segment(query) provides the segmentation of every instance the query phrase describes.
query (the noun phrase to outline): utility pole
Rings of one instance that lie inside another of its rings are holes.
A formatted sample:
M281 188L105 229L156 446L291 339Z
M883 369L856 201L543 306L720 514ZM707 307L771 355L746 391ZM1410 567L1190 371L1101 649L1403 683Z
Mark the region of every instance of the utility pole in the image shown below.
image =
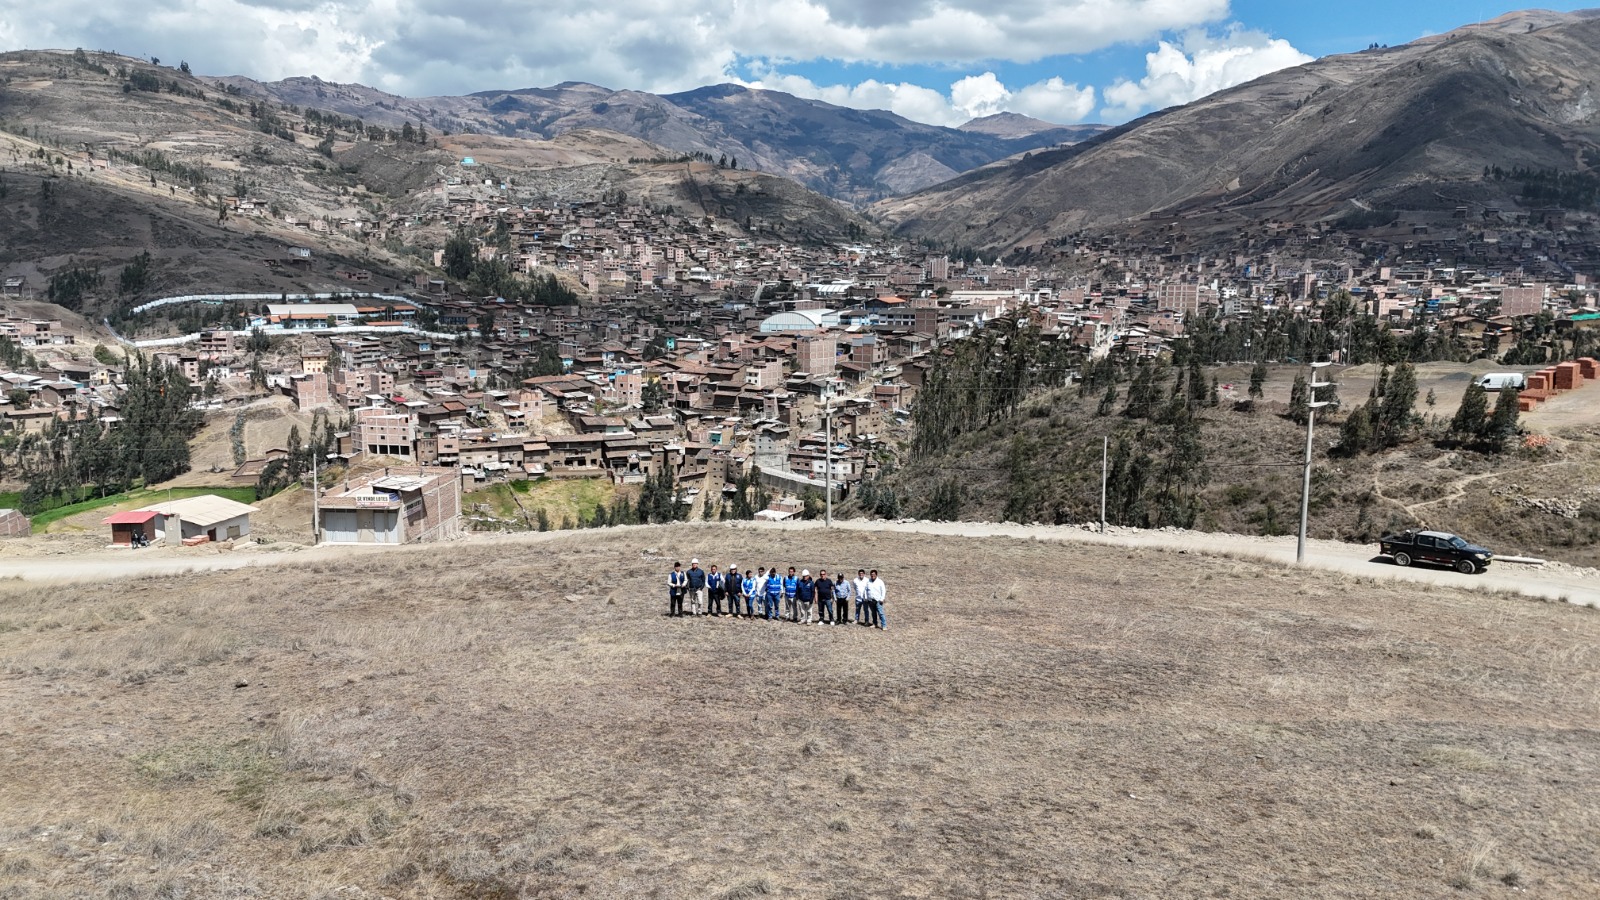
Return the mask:
M1308 383L1308 416L1306 446L1304 460L1302 501L1298 534L1296 564L1304 564L1308 522L1312 464L1314 423L1316 410L1330 404L1318 399L1318 388L1331 386L1333 382L1317 382L1318 371L1333 364L1329 362L1315 362L1311 364L1311 377Z
M1100 502L1100 534L1105 535L1107 522L1107 493L1109 436L1104 436L1103 441L1102 476Z
M824 416L825 426L825 527L831 528L833 503L832 488L832 453L831 404L826 406Z
M319 487L318 464L316 447L307 445L311 452L313 467L313 483L312 487L313 497L313 546L318 546L320 535L319 521L320 505L319 498L320 492Z

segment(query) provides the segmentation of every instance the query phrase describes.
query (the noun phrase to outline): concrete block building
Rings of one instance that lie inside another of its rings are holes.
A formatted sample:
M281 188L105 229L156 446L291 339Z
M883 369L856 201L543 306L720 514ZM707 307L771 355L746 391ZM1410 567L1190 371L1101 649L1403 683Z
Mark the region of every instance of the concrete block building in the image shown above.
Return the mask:
M403 466L392 467L345 481L319 498L319 540L323 543L385 543L394 544L445 540L461 534L462 495L460 477L454 469Z

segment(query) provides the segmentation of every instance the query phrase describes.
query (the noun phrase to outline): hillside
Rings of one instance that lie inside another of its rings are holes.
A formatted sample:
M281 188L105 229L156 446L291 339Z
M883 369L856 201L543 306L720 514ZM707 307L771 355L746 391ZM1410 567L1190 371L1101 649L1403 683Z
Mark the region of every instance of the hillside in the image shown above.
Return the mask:
M1326 57L1127 124L1072 147L1039 152L1009 165L977 171L927 190L880 204L873 211L907 236L1001 248L1038 245L1082 230L1131 222L1152 214L1177 215L1222 234L1245 223L1268 219L1304 222L1375 210L1452 210L1456 207L1515 206L1524 186L1520 180L1486 178L1486 169L1553 171L1591 178L1600 162L1600 108L1593 99L1600 87L1600 21L1591 13L1516 16L1399 47Z
M265 83L237 76L208 79L249 96L325 110L398 129L405 122L421 123L434 132L472 132L527 138L552 138L573 130L598 129L626 134L681 153L699 153L736 158L741 166L790 177L811 189L853 203L865 203L893 194L926 187L990 162L1027 151L1084 140L1104 129L1097 125L954 129L920 124L886 111L850 109L786 94L725 84L665 96L574 82L543 88L486 91L463 97L403 98L362 86L333 84L310 76Z
M157 577L114 583L6 589L0 641L14 739L0 763L0 890L19 896L304 896L469 897L1044 896L1425 896L1520 889L1545 898L1593 895L1600 875L1587 844L1600 772L1592 659L1600 618L1574 606L1141 550L1054 546L1031 541L675 526L357 554L274 570ZM660 575L673 559L713 553L738 561L880 567L890 586L890 630L661 618Z
M1365 400L1379 375L1376 365L1333 370L1345 410L1318 418L1310 526L1311 537L1369 543L1388 531L1423 526L1465 534L1502 554L1548 558L1583 566L1600 566L1600 411L1592 399L1575 394L1523 418L1523 430L1550 438L1549 446L1495 456L1436 444L1471 378L1494 367L1483 360L1472 364L1428 363L1418 365L1416 415L1423 423L1403 445L1381 453L1351 457L1332 454L1346 413ZM961 490L958 517L965 520L1066 523L1099 522L1102 438L1110 437L1113 458L1109 507L1112 524L1167 526L1160 499L1168 460L1174 451L1172 430L1154 419L1124 417L1131 386L1122 381L1107 415L1098 414L1102 392L1081 396L1077 387L1039 393L1023 403L1016 414L961 436L935 452L910 458L885 483L897 492L903 514L929 518L939 500L938 486L953 481ZM1250 365L1206 368L1221 384L1219 408L1195 410L1204 465L1180 494L1194 493L1193 529L1248 535L1294 534L1298 526L1305 428L1285 418L1292 379L1304 369L1270 366L1263 402L1245 404ZM1120 477L1115 451L1121 437L1135 454L1149 454L1142 467L1128 459L1135 474ZM1136 492L1119 491L1119 484L1142 484Z
M782 177L679 160L682 154L623 134L589 130L569 131L550 141L474 135L426 136L414 141L299 106L266 105L183 72L112 54L21 51L0 55L0 272L25 276L41 292L48 277L73 263L112 272L147 250L152 259L148 281L134 290L104 289L101 305L183 292L349 290L340 269L366 269L375 275L365 290L392 290L422 264L428 250L443 244L444 228L391 231L390 218L439 210L446 198L439 190L447 172L459 183L453 195L497 204L586 201L617 191L688 215L718 215L734 227L756 220L779 239L814 240L871 228L853 212ZM284 259L292 246L314 249L310 267L266 267L263 261ZM482 156L481 183L455 167L462 156ZM234 204L253 200L249 213Z

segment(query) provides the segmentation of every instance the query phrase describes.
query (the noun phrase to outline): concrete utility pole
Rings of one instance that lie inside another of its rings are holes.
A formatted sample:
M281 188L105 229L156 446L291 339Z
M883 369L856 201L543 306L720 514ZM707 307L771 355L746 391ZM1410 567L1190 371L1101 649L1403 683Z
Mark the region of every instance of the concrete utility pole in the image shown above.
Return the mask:
M1103 442L1102 477L1100 503L1100 533L1105 535L1107 524L1107 493L1109 436L1105 436Z
M315 447L308 445L307 449L311 452L313 467L313 483L312 487L313 497L313 546L318 546L320 537L319 518L320 508L319 498L320 492L319 488L318 463Z
M1303 474L1303 485L1301 509L1297 545L1296 564L1303 564L1305 560L1312 464L1314 423L1316 410L1329 405L1328 402L1318 400L1318 388L1333 386L1331 382L1317 382L1318 371L1333 364L1329 362L1311 363L1311 377L1308 382L1308 413L1307 434Z
M825 493L825 527L831 527L833 502L832 489L832 452L831 405L825 407Z

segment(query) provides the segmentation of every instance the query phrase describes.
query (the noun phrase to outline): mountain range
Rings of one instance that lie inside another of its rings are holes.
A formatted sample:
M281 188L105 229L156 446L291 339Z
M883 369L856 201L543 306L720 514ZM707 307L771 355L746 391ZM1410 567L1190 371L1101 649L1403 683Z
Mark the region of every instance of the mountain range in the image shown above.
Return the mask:
M790 177L812 190L857 205L940 183L975 168L1032 150L1076 143L1106 130L1100 125L1059 126L1022 116L1004 114L974 121L959 129L921 124L884 110L856 110L779 92L722 84L665 96L571 81L551 87L490 91L455 97L405 98L355 84L336 84L305 76L261 83L241 76L206 80L249 97L327 111L398 129L407 121L444 133L468 132L544 140L578 129L605 130L631 136L677 151L737 160L740 166Z
M444 203L466 200L490 209L515 204L593 201L621 196L659 211L690 217L714 216L729 229L791 242L840 241L874 230L856 211L781 175L725 165L611 130L575 127L547 140L438 130L420 138L343 118L337 122L306 107L252 101L240 90L137 59L104 52L15 51L0 54L0 270L41 287L49 276L74 265L119 266L149 250L154 264L149 293L216 290L219 284L241 292L325 288L340 270L370 269L379 289L391 290L445 242L444 227L395 224L435 220ZM294 246L316 249L311 269L262 266L263 259L284 258Z
M1003 166L990 166L873 207L874 214L902 234L941 243L996 249L1042 246L1083 230L1126 226L1148 217L1178 217L1223 231L1264 219L1295 221L1385 215L1392 210L1439 210L1509 205L1524 197L1567 194L1592 208L1594 191L1583 187L1600 165L1600 11L1516 13L1402 46L1334 56L1272 74L1180 107L1158 112L1072 146L1037 152Z
M771 91L722 84L665 96L578 83L418 100L310 77L263 83L239 77L200 77L109 53L18 51L0 54L0 120L15 177L0 223L0 263L52 270L76 252L123 259L147 247L187 260L181 269L204 281L206 255L225 245L245 265L260 252L217 221L220 196L247 193L271 205L252 240L304 241L303 231L277 235L284 223L409 215L437 203L462 156L481 158L477 188L487 202L505 182L532 202L589 199L617 190L661 208L717 218L776 237L803 241L861 237L875 222L908 239L996 252L1047 247L1079 233L1168 226L1223 239L1260 221L1388 222L1404 213L1557 205L1593 210L1600 193L1600 12L1513 14L1400 46L1325 57L1120 126L1062 127L1006 112L951 129L919 124L888 112L854 110ZM414 265L416 250L352 241L330 232L328 248L374 265ZM367 135L409 125L427 129L419 140ZM45 181L64 175L54 208L39 204Z

